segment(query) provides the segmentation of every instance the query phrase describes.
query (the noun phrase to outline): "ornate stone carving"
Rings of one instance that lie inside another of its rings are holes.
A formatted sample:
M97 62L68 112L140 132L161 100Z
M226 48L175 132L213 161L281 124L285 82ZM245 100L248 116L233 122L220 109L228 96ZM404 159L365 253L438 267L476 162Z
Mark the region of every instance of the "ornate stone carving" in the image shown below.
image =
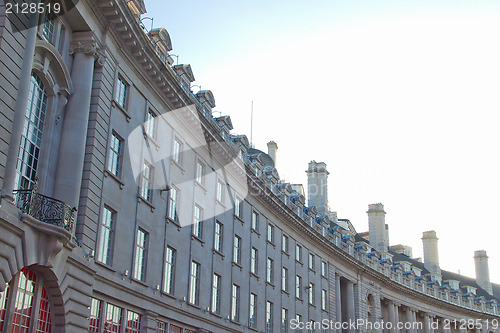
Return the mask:
M81 52L95 57L97 55L98 51L98 46L96 41L93 38L89 40L78 40L71 42L69 49L70 56L71 55L75 54L73 53Z

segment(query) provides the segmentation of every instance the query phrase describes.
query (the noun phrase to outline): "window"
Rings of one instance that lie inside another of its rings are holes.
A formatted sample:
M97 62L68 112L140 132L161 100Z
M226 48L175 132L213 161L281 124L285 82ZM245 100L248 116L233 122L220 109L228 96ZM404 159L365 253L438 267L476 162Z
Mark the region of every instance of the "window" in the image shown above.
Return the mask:
M104 206L101 221L100 236L99 238L97 260L107 265L111 265L112 244L113 240L113 230L115 222L115 213L108 208L109 207Z
M322 288L322 293L321 306L322 310L326 311L327 309L327 290L323 289Z
M198 159L196 167L196 180L200 185L204 185L204 178L205 170L204 172L205 167L203 163L201 163Z
M45 40L51 44L54 44L54 40L55 26L54 22L55 16L47 10L44 14L43 26L42 31L42 35Z
M52 313L49 298L43 277L37 276L35 272L24 268L12 279L3 292L0 292L0 330L7 332L27 332L48 333L52 331ZM10 316L6 317L9 312Z
M235 322L239 322L239 318L240 298L240 288L238 285L234 284L233 283L232 290L231 311L231 320Z
M235 213L234 213L236 217L242 218L242 211L243 203L241 199L240 198L236 198L235 203Z
M59 37L57 45L57 49L59 53L62 53L62 49L63 45L64 37L66 33L66 31L65 27L61 24L59 32Z
M234 237L233 252L233 262L240 265L241 263L241 239L239 236L235 235Z
M301 246L297 244L296 247L296 259L298 262L302 262L302 248Z
M314 254L309 253L309 257L308 264L309 269L314 270L315 268L315 258Z
M288 253L289 249L289 240L288 236L284 235L282 237L282 251L286 253Z
M273 303L269 301L267 301L266 304L266 333L272 333L273 331Z
M136 250L135 255L134 270L133 277L138 280L144 281L145 279L146 270L147 250L147 240L148 236L146 232L141 229L138 229L136 240Z
M282 290L286 292L288 292L288 269L286 267L282 267Z
M211 308L212 312L216 314L220 314L220 295L221 283L221 279L220 275L214 273L213 276L212 289L212 293Z
M182 143L176 138L175 137L174 142L173 157L174 161L180 165L182 164Z
M258 274L258 250L254 247L252 247L251 252L251 259L250 268L250 272L256 275Z
M190 278L189 287L189 303L196 305L199 305L199 286L200 268L200 264L194 261L192 261L191 266Z
M217 190L216 197L217 195L217 200L222 203L224 202L224 185L220 180L218 181L217 182Z
M257 325L257 295L253 293L251 293L250 296L249 323L249 327L255 329L256 329Z
M163 291L169 294L174 294L175 272L176 250L168 246L167 246L166 250L165 263L165 268L163 286Z
M122 160L123 140L115 133L113 131L111 138L109 155L108 160L108 171L116 177L120 177L120 175Z
M177 188L173 187L171 187L169 191L168 213L168 218L169 218L173 221L178 222L178 213L177 215L178 210L179 192Z
M252 224L251 226L253 230L258 231L259 225L259 216L254 210L252 213Z
M142 178L141 187L140 191L141 197L147 201L151 201L151 196L152 174L152 167L148 164L145 162L143 166Z
M220 221L216 221L215 226L215 230L214 249L219 252L222 252L223 240L223 225Z
M284 308L282 308L281 325L281 332L284 333L288 332L288 309Z
M300 299L302 299L302 280L301 276L297 275L296 278L296 297Z
M116 88L115 99L118 105L122 107L124 109L126 109L127 105L128 91L129 87L128 85L123 78L119 77L118 78L117 86Z
M202 208L197 205L195 205L194 210L194 217L192 231L193 235L199 238L200 239L202 239Z
M93 298L91 298L90 316L89 321L89 333L98 333L99 331L100 322L101 318L101 301L97 299Z
M116 306L110 303L107 303L106 308L106 318L104 326L105 330L105 332L121 332L121 330L122 308Z
M42 81L34 74L31 75L30 88L21 139L17 164L17 173L15 183L15 189L25 189L32 188L36 181L36 175L42 139L42 136L47 106L47 96Z
M274 226L272 224L268 224L267 233L267 239L270 243L274 243Z
M308 292L309 304L314 305L315 301L315 285L311 282L310 281L308 288L309 289Z
M323 261L321 263L321 274L323 277L327 277L327 263Z
M140 333L141 331L140 325L141 317L138 313L128 310L127 313L127 317L126 328L125 332L130 333Z
M296 314L296 321L297 323L301 323L302 321L302 316L300 314ZM297 332L302 332L302 329L297 329L296 333Z
M146 116L145 130L147 135L151 138L155 138L156 128L156 120L155 115L152 110L149 110Z
M274 282L274 263L273 259L269 258L267 260L267 268L266 281L269 283L273 284Z

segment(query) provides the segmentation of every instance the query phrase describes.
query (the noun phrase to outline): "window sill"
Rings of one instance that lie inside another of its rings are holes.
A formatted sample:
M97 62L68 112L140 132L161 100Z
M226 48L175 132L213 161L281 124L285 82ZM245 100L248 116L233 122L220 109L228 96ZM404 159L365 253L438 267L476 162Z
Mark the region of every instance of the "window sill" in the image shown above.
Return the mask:
M191 307L201 310L201 307L198 305L188 302L187 301L187 305L190 307Z
M182 230L181 229L181 225L176 221L167 216L166 218L166 222L172 224L177 227L178 231Z
M266 281L266 285L267 285L273 288L274 290L275 288L275 286L272 282Z
M102 267L114 273L118 272L115 270L117 269L115 269L109 265L99 261L95 260L95 264L97 264L97 265Z
M287 252L282 250L282 252L281 250L282 254L286 255L288 257L291 255Z
M301 264L299 265L303 266L303 262L300 261L296 259L296 261L295 259L296 263Z
M155 206L149 201L144 198L140 195L137 195L138 201L139 203L142 202L149 206L151 208L151 212L153 213L155 209Z
M251 232L254 233L260 238L260 234L256 229L252 228L251 227Z
M139 280L133 277L130 277L130 280L145 287L149 287L149 285L143 281L141 280Z
M233 267L238 267L240 270L241 272L243 269L243 267L239 264L233 261L232 264Z
M240 221L242 225L244 224L244 220L240 217L236 215L234 215L234 218L239 221Z
M195 179L195 184L201 188L204 192L205 194L207 193L207 189L205 187L203 183L197 182L199 181Z
M116 181L119 185L121 191L125 185L125 184L120 178L116 176L107 169L105 169L104 172L104 176L107 177L109 176L110 177Z
M160 291L161 294L174 300L177 300L177 298L172 294L162 291Z
M159 150L160 146L156 140L144 131L143 132L144 139L152 143L155 147L157 151Z
M316 308L316 305L309 303L308 304L309 306L315 308Z
M287 295L290 296L289 292L285 290L282 289L281 291L282 293Z
M186 171L185 170L180 163L179 163L172 158L169 160L171 161L171 165L173 165L177 166L180 170L183 175Z
M296 297L296 300L301 302L302 303L303 303L303 299L299 297Z
M222 260L224 260L225 256L223 253L216 249L213 249L213 253L216 254L217 254L222 257Z
M200 242L203 247L205 243L201 238L200 238L197 236L193 234L191 234L191 238L192 240L196 240Z
M313 272L313 274L316 274L316 272L314 268L309 268L307 269L311 272Z
M225 209L225 204L223 203L224 202L218 199L216 199L216 203L220 205L221 207Z
M127 123L128 122L130 122L131 117L128 111L121 106L116 100L112 100L112 107L114 107L118 109L125 115Z
M275 243L269 240L267 240L267 243L272 246L273 246L274 249L276 247Z
M250 276L252 276L258 280L260 280L260 277L256 274L252 272L250 272Z
M230 321L231 323L236 325L241 326L241 323L239 321L231 320Z

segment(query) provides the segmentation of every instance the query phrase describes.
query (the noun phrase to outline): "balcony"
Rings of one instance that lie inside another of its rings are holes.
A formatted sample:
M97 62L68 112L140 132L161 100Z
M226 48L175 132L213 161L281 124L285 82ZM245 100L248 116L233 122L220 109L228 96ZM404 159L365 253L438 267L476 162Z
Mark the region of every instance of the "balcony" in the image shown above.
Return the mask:
M14 193L16 207L21 210L21 212L28 215L41 222L61 228L69 232L73 237L74 235L76 208L72 208L64 202L38 193L35 185L35 189L21 190L15 190Z

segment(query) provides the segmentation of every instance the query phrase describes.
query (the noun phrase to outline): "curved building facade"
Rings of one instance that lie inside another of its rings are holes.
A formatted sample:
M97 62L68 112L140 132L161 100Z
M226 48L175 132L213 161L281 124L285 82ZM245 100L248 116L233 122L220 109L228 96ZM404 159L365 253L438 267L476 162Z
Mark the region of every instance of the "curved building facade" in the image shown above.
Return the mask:
M146 8L141 0L81 0L62 17L9 13L0 5L0 105L0 185L2 192L0 211L0 332L337 332L498 332L500 285L490 282L487 253L475 251L476 280L439 269L438 238L434 231L423 232L424 260L413 259L410 247L390 244L383 204L368 205L368 232L358 233L347 219L340 219L328 208L327 164L311 160L307 169L307 198L302 185L281 182L276 165L278 145L270 141L267 153L251 147L246 136L233 134L230 116L213 117L215 98L210 90L191 92L194 75L190 64L175 64L171 57L172 43L166 29L146 30L140 20Z

